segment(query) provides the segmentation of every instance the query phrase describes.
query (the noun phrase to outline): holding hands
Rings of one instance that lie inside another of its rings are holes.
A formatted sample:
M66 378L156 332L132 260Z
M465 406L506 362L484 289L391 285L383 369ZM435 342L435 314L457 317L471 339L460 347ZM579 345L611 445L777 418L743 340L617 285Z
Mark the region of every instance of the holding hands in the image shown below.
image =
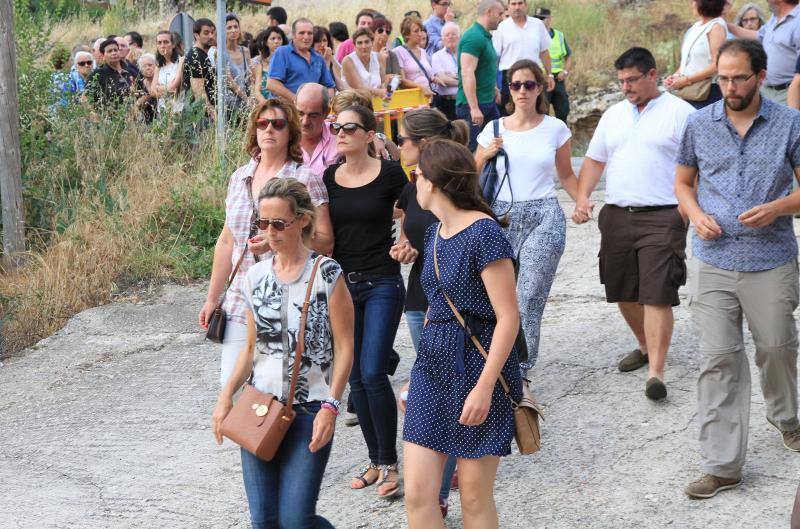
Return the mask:
M391 257L395 260L403 264L410 264L414 262L419 255L419 252L411 246L410 242L406 239L399 242L391 247L389 252Z

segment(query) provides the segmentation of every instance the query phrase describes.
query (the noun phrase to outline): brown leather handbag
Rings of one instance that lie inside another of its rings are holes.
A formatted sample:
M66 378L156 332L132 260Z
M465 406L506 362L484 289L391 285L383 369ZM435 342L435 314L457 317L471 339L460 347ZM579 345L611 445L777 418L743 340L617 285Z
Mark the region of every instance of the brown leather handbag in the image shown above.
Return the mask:
M305 350L305 334L308 310L315 277L322 256L315 258L302 309L290 386L286 404L282 403L275 395L258 391L254 386L246 383L244 390L229 413L222 422L221 431L223 435L264 461L271 461L279 449L280 445L295 417L293 407L296 388L302 357Z
M541 447L541 433L539 420L544 418L541 407L535 400L527 385L523 384L522 398L516 402L511 396L510 389L505 379L501 373L499 380L506 396L510 401L513 411L515 426L514 438L522 455L527 455L537 452ZM435 273L444 297L459 323L463 328L468 329L463 317L445 292L441 282L436 249L440 226L435 236L433 253ZM468 332L472 342L488 362L488 354L476 336Z
M226 311L222 307L227 292L236 275L247 252L246 248L242 253L226 283L225 288L218 302L217 306L209 319L206 339L216 343L223 343L225 332L227 317Z

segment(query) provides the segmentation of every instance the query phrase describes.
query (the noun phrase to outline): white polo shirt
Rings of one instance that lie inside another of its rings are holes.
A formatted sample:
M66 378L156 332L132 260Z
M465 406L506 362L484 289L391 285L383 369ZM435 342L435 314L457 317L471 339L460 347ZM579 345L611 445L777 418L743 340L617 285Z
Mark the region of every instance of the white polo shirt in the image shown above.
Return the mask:
M493 44L499 59L499 71L508 70L517 61L521 59L529 59L535 61L541 66L540 54L544 51L549 51L551 38L543 22L535 17L528 16L524 27L519 27L510 17L500 23L493 35Z
M587 158L606 163L606 203L622 207L674 205L678 203L674 193L677 154L688 117L695 109L683 100L669 93L662 93L662 95L650 101L641 113L636 106L624 100L610 107L601 117L586 153Z

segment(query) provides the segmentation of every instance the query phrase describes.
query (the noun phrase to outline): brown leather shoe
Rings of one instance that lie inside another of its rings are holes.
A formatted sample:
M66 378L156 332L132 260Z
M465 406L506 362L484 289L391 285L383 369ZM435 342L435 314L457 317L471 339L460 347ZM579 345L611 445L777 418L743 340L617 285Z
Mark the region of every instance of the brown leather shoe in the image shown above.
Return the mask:
M626 355L619 361L618 368L621 372L627 372L639 369L649 363L648 355L644 354L641 350L637 348Z
M800 452L800 427L797 428L791 431L783 431L775 424L769 419L767 419L768 423L781 433L783 443L786 449L795 452Z
M722 490L731 489L740 485L742 481L741 477L737 478L724 478L707 474L688 485L684 491L689 497L696 499L707 499L712 497Z

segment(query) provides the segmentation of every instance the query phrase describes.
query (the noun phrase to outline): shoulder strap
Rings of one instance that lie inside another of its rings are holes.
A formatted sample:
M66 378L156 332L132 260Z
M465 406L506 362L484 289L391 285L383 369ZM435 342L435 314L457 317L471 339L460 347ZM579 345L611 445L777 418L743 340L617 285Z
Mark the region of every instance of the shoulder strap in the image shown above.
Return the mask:
M314 264L309 279L304 302L302 306L300 324L298 330L296 348L290 387L289 393L287 399L287 406L290 410L293 405L302 356L305 350L305 334L308 311L311 296L318 268L323 256L316 256Z
M432 90L433 90L433 84L428 72L422 64L421 62L411 50L404 44L402 46L408 53L416 63L425 76ZM425 53L425 50L420 49L421 53Z
M687 50L687 53L685 59L687 61L689 60L689 56L694 46L698 41L702 37L706 35L712 26L714 20L711 20L702 27L700 32L697 36L692 42L692 43ZM685 62L684 64L681 66L685 66Z
M494 137L499 137L499 118L494 120L493 119L492 125L493 123L493 131Z
M434 238L433 256L435 273L436 277L443 295L450 308L460 325L465 329L467 328L463 317L444 290L440 275L440 270L438 265L437 246L441 225L440 223ZM487 361L489 356L477 337L470 333L468 333L474 345ZM501 373L499 377L499 381L506 395L511 399L510 394L510 389L505 379Z
M234 279L240 267L247 252L247 248L246 246L228 278L223 292L219 300L217 307L218 308L222 306L228 290Z

